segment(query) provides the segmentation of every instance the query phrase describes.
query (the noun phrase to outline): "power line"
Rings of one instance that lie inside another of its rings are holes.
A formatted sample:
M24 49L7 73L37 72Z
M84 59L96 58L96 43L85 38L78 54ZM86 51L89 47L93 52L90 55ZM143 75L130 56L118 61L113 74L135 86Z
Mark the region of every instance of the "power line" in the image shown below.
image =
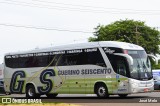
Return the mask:
M69 6L82 7L88 8L92 8L96 9L94 8L104 9L117 10L123 10L128 11L129 10L134 11L138 11L145 12L146 11L146 12L150 11L155 12L155 11L160 12L160 10L144 10L131 9L127 9L113 8L100 7L96 6L84 5L70 4L66 3L62 3L50 1L36 0L31 0L33 1L45 3L52 4L65 5ZM4 0L7 1L11 1L18 2L20 1L10 0ZM27 3L26 1L25 3ZM21 1L21 3L22 3L22 2ZM23 3L24 3L24 2L23 1ZM31 4L31 3L30 2L30 4Z
M88 31L72 30L66 29L53 28L39 27L33 26L19 25L12 24L0 23L1 26L5 26L14 27L18 27L27 28L36 29L49 30L62 31L66 32L70 32L83 33L93 33Z
M116 10L106 10L107 8L105 9L102 7L100 7L104 9L99 10L95 9L96 8L92 9L89 9L70 7L54 6L50 5L46 5L31 3L19 1L11 0L4 0L6 1L10 1L8 2L0 2L1 3L16 5L26 6L33 7L42 8L53 9L67 11L65 10L70 11L74 11L85 12L98 13L102 13L117 14L135 14L150 15L160 15L160 10L153 13L153 11L151 12L147 12L152 10L144 10L146 11L140 10L142 11L138 10L134 10L134 11L132 10L128 11L129 9L128 10L126 9L117 9L113 8ZM85 7L86 7L88 6L79 5L80 6ZM40 0L32 0L35 1L39 1L40 3ZM70 4L64 4L66 5L72 5ZM121 10L125 10L126 11L119 11ZM78 6L78 5L74 5L74 6ZM88 7L92 7L94 6L90 6ZM44 0L43 2L45 2ZM54 3L53 1L52 3ZM63 4L65 3L61 3Z
M86 12L99 13L103 13L105 12L104 11L103 11L97 10L99 11L95 10L91 10L87 9L89 10L78 8L72 8L68 7L54 6L54 7L50 5L44 5L40 4L41 5L37 4L36 4L24 2L19 1L21 2L17 1L16 2L10 1L12 2L0 2L1 3L7 4L18 5L22 6L35 7L40 8L53 9L58 10L69 11L73 11ZM105 11L106 12L111 13L113 13L113 11Z
M66 5L70 6L74 6L78 7L76 6L80 7L84 7L89 8L87 7L94 8L106 9L117 10L124 10L129 11L127 10L136 11L142 11L140 12L148 11L146 12L150 11L154 11L153 12L157 11L160 12L160 10L143 10L131 9L127 9L113 8L100 7L96 6L84 5L69 4L67 3L62 3L50 1L36 0L31 0L33 1L45 3L49 3L50 5L50 3L55 4ZM9 0L9 1L10 1L11 0Z

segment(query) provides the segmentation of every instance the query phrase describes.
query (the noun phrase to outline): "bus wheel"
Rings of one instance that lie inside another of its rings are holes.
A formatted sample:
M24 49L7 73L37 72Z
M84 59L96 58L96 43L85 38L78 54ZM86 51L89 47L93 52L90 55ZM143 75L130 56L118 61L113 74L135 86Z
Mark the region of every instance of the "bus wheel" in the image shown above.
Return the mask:
M45 95L49 98L54 98L59 94L55 93L53 94L47 94Z
M98 84L100 85L97 85L96 89L96 93L99 98L105 98L109 97L108 91L107 87L103 84Z
M128 94L120 94L118 95L122 98L125 98Z
M33 85L28 85L26 89L26 97L29 98L39 98L41 96L38 94L36 94L35 89Z

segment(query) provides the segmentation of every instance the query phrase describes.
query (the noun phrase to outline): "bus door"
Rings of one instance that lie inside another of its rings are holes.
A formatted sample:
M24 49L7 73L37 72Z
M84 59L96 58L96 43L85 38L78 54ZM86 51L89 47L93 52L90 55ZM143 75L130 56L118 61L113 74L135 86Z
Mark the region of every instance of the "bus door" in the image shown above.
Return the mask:
M110 53L106 52L106 54L110 62L115 73L116 74L112 75L113 81L114 82L112 86L113 90L113 93L117 94L118 93L124 94L125 93L129 92L129 84L128 82L129 72L130 74L129 69L129 65L132 65L133 64L133 60L132 57L127 54L119 53Z
M121 59L117 61L117 72L116 76L117 88L117 93L120 94L125 94L126 92L126 95L129 91L129 85L127 75L128 75L127 70L128 66L127 68L126 63L124 57L118 58Z

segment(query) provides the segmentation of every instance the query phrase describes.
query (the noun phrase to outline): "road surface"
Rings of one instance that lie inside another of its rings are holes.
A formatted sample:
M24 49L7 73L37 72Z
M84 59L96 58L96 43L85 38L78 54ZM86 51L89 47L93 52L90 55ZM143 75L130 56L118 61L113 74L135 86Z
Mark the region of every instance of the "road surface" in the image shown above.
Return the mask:
M110 95L110 97L108 98L102 99L96 98L98 97L94 94L59 94L56 98L50 99L52 98L48 98L44 95L43 95L39 98L42 99L43 104L45 102L49 103L53 102L64 103L160 103L160 92L152 92L150 93L141 93L128 95L126 98L121 98L117 95ZM25 94L13 94L11 95L0 95L1 96L6 97L21 98L25 98Z
M136 104L136 106L159 106L160 104L160 92L153 92L149 93L141 93L128 95L126 98L120 98L119 96L115 95L110 95L110 97L108 98L103 99L97 98L97 96L93 94L61 94L59 95L55 98L54 99L48 98L44 95L43 94L40 98L42 101L42 103L66 103L79 105L86 106L98 106L96 105L103 106L108 106L106 105L113 106L111 105L118 106L135 106L135 102ZM17 94L5 95L1 94L0 97L10 97L18 99L21 98L21 99L25 99L25 94Z

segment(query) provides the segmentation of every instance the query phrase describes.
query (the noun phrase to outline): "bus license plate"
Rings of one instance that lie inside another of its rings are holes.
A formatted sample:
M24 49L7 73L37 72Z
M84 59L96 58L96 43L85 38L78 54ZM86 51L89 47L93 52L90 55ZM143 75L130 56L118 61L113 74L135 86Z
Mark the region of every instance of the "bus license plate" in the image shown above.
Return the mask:
M144 92L148 92L149 90L150 89L146 88L145 87Z

